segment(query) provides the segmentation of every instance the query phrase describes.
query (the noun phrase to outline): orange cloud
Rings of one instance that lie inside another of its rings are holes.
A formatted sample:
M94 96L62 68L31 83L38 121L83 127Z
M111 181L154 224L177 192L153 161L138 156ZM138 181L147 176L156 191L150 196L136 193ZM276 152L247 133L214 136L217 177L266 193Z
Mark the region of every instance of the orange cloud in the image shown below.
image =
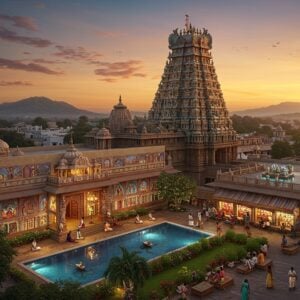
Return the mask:
M0 81L0 86L32 86L34 85L30 82L26 81Z
M95 74L104 77L103 81L110 82L114 82L112 81L116 78L121 78L142 77L146 77L146 74L139 72L142 67L142 62L138 60L127 60L129 61L121 62L116 62L112 63L108 62L99 62L98 65L104 67L95 70ZM113 77L114 79L110 78Z
M51 45L52 45L52 42L50 40L33 37L22 36L13 31L11 31L3 27L0 27L0 39L5 40L11 42L19 43L41 48L47 47Z
M26 64L16 60L12 60L0 58L0 68L5 69L21 70L29 72L37 72L46 74L51 75L59 75L63 74L63 72L57 71L55 71L41 65L33 63Z
M89 51L83 47L79 47L81 46L75 48L67 47L60 45L56 45L55 48L59 51L53 54L54 56L65 58L63 59L73 60L84 61L90 63L98 63L97 59L103 56L101 53L93 51Z

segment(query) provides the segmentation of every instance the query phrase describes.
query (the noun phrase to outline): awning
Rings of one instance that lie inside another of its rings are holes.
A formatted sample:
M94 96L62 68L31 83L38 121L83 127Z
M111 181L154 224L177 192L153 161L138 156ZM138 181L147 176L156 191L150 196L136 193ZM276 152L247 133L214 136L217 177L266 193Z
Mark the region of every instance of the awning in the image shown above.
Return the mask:
M276 196L272 196L254 193L238 191L226 189L219 189L214 193L214 198L220 198L217 200L224 200L228 202L232 202L243 205L252 207L269 209L276 210L287 211L293 213L295 208L299 207L300 202L296 200Z

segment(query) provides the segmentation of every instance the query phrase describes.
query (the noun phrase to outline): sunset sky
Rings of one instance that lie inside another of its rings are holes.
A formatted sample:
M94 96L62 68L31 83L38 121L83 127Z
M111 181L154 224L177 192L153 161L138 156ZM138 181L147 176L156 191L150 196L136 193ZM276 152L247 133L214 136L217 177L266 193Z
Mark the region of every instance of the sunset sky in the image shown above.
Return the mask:
M230 111L274 104L284 101L300 101L300 0L174 0L170 1L162 0L40 0L0 0L0 103L13 101L32 96L44 96L57 100L63 100L78 107L95 111L109 111L116 102L120 93L129 109L137 111L146 111L150 108L162 74L168 53L168 36L175 27L183 28L185 14L189 14L192 25L199 28L206 27L213 37L213 59L227 106Z

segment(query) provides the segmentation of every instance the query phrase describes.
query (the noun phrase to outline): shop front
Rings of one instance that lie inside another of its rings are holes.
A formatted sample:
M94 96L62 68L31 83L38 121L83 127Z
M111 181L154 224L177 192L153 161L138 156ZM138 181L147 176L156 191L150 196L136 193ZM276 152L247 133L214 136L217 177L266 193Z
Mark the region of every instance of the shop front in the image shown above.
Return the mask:
M233 203L223 201L219 201L218 209L224 213L225 217L231 217L229 216L234 215L234 207Z
M224 212L225 216L229 216L232 214L236 215L238 219L243 220L244 216L249 213L251 222L258 224L262 224L266 223L273 228L284 228L290 231L291 226L295 225L297 219L299 215L299 205L297 200L261 194L225 189L222 188L217 190L214 195L214 199L216 200L218 209Z
M236 214L238 219L240 220L244 220L245 216L246 216L248 212L250 216L250 220L252 220L252 209L251 207L238 204L237 207L237 214Z

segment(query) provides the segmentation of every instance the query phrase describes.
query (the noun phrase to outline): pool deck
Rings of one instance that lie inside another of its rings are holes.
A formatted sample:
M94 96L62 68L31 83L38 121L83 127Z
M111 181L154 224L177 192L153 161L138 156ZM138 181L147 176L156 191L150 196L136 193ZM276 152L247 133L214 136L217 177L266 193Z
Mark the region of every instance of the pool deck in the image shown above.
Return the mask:
M266 272L261 270L256 270L246 276L238 274L235 270L226 270L234 279L234 285L223 291L217 290L204 298L208 300L231 299L240 299L240 287L243 280L249 278L251 292L250 299L261 300L280 300L287 297L291 300L296 299L300 299L300 282L298 278L298 289L288 292L288 278L287 274L290 267L293 266L300 277L300 253L290 256L282 254L280 249L281 235L277 233L251 228L252 236L267 236L270 246L268 257L273 260L273 272L275 289L269 290L265 289L265 282ZM65 242L61 243L51 240L43 240L37 244L42 247L42 251L34 252L31 251L31 245L25 245L17 248L17 255L13 261L13 266L20 268L33 279L38 283L44 282L36 276L20 267L19 263L28 260L33 260L45 256L54 254L56 252L67 250L80 246L98 241L106 238L125 233L145 227L168 221L187 226L188 218L188 212L181 212L159 211L153 214L156 219L155 221L149 221L147 216L140 218L145 222L142 224L134 224L135 219L131 219L120 222L121 226L116 226L112 232L101 232L87 237L77 243L73 243ZM203 231L214 233L216 232L216 225L214 221L209 221L204 223ZM243 226L235 226L234 230L237 232L244 232ZM197 208L191 206L189 208L196 216ZM188 299L194 300L199 298L188 294ZM224 233L228 228L228 226L223 224L222 227ZM297 240L289 240L294 243ZM175 296L174 300L180 298Z

